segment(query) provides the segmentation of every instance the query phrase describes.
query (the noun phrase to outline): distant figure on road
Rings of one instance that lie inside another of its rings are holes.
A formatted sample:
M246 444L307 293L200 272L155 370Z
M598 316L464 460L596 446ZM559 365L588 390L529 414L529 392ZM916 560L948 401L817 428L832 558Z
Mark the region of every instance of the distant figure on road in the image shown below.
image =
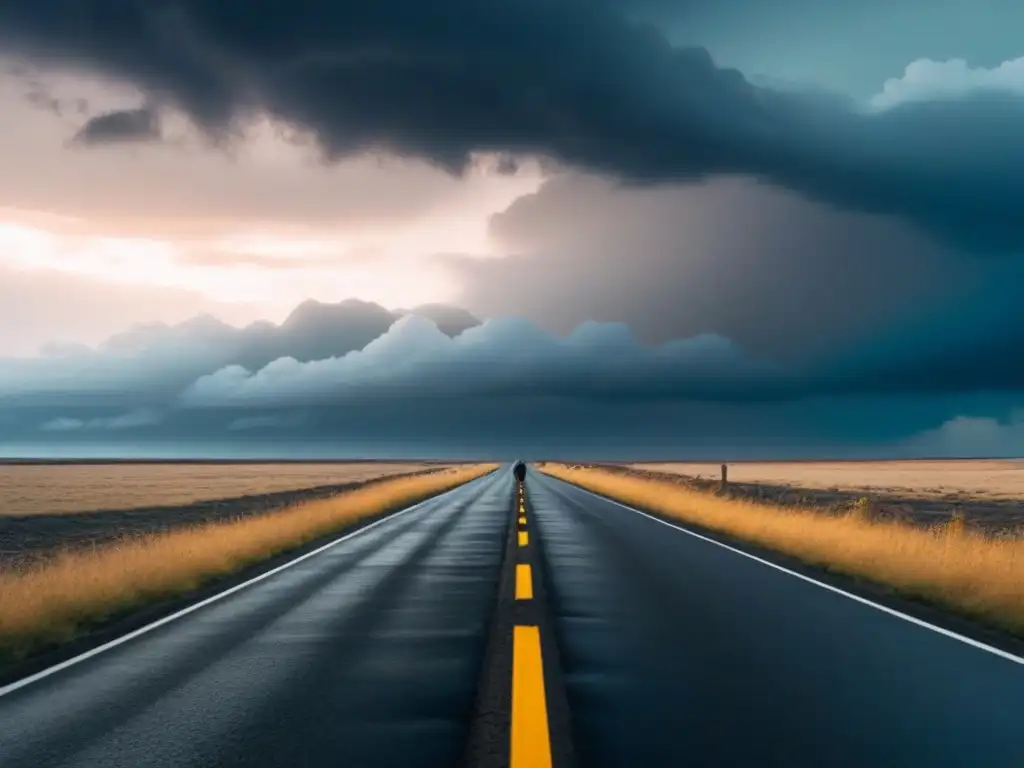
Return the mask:
M514 467L513 471L516 478L519 483L523 483L525 479L526 473L526 465L521 461L517 461Z

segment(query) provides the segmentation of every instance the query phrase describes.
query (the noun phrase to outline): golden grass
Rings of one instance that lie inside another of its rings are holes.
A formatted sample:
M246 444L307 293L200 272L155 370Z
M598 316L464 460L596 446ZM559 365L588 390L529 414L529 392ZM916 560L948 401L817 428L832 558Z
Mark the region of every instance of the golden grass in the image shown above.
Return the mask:
M85 627L147 603L181 595L211 580L306 543L383 512L399 509L462 484L491 471L495 465L473 465L446 469L431 473L385 480L326 499L306 502L270 514L126 540L120 544L91 551L65 552L41 564L18 571L0 572L0 660L16 660L39 648L71 639Z
M806 509L788 508L720 497L684 488L667 481L627 476L596 468L576 468L555 464L542 465L543 472L648 511L742 539L796 557L806 563L885 584L906 596L928 602L963 614L1020 635L1024 635L1024 539L990 539L964 528L962 519L932 530L892 522L872 520L860 513L831 518Z
M730 481L736 483L761 483L804 488L896 492L903 496L917 498L934 498L955 493L987 498L1024 499L1024 463L1018 460L968 459L963 460L820 461L740 462L729 463L728 474ZM631 468L717 480L720 475L720 463L652 463L627 464Z
M369 461L344 463L222 464L159 464L10 465L0 466L0 515L25 515L136 508L148 506L167 506L234 497L304 489L316 486L361 482L386 476L420 471L432 468L422 463L390 463Z

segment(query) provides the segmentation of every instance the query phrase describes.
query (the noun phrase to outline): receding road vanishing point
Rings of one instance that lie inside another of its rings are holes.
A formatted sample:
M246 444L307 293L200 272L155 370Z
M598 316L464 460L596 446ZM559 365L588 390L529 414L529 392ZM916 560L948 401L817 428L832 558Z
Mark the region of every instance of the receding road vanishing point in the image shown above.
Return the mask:
M159 766L343 766L403 768L623 766L1024 766L1020 721L1024 706L1024 659L957 635L690 531L531 470L522 484L505 468L323 544L261 575L70 660L0 687L0 768Z

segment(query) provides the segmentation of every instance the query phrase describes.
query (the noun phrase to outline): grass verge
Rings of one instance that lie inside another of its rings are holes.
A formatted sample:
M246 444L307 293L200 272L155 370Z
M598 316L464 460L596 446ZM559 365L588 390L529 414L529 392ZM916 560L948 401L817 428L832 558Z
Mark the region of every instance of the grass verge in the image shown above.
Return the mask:
M547 464L540 469L547 474L652 513L726 534L797 558L807 564L886 585L902 595L960 613L1019 636L1024 636L1024 539L993 539L964 528L962 518L929 530L899 522L874 520L856 512L831 518L812 511L720 497L688 489L668 481L625 475L603 469Z
M170 532L134 538L90 551L69 551L22 570L0 572L0 665L20 661L33 652L71 640L82 631L140 606L185 594L206 583L385 512L398 510L491 472L495 465L477 465L452 468L432 473L388 479L329 498L301 503L279 511L239 520L206 524Z

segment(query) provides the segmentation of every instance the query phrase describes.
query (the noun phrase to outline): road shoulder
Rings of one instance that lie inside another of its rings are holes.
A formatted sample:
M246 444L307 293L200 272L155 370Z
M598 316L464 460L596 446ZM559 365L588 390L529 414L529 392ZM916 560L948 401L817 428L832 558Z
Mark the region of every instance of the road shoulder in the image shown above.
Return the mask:
M1018 657L1024 658L1024 639L958 614L943 609L929 603L908 598L887 585L864 578L851 576L828 568L811 565L793 556L706 528L677 520L657 512L633 506L566 481L548 476L546 479L561 483L577 491L616 505L635 514L640 513L675 528L688 531L800 575L809 580L845 592L893 611Z

